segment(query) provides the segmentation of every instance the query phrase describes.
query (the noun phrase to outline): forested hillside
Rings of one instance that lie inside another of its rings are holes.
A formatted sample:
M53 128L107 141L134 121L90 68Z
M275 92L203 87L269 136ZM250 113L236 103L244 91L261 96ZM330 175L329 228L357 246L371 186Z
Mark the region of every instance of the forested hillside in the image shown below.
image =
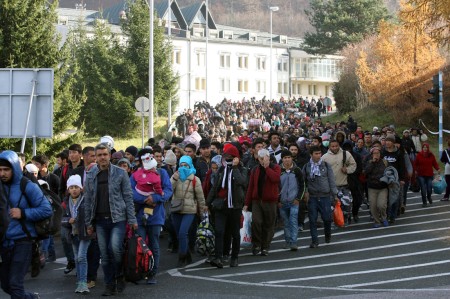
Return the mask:
M313 30L304 12L309 6L309 0L209 0L211 12L216 23L226 25L257 30L266 31L270 31L270 23L269 6L279 6L280 10L273 15L273 33L299 37L303 37L305 32ZM60 7L67 7L74 8L76 3L85 3L87 9L100 10L125 1L123 0L59 0ZM390 12L397 11L399 0L384 0ZM176 0L182 8L202 0ZM155 0L155 2L162 1L167 0Z

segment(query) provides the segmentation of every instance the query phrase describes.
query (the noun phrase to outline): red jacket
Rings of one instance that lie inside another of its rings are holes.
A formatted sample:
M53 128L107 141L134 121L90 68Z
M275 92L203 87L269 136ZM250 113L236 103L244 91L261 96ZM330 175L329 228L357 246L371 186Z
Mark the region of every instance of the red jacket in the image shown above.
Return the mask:
M433 153L429 152L427 156L428 157L425 157L423 151L420 151L416 156L416 158L414 162L414 168L417 172L418 177L419 176L433 176L433 166L435 170L439 170L439 166Z
M266 180L263 188L262 197L262 201L267 201L278 202L279 192L280 179L281 175L281 169L279 165L271 163L265 170L266 172ZM246 194L245 205L249 206L253 200L258 200L258 180L260 172L260 167L256 166L251 172L248 189Z

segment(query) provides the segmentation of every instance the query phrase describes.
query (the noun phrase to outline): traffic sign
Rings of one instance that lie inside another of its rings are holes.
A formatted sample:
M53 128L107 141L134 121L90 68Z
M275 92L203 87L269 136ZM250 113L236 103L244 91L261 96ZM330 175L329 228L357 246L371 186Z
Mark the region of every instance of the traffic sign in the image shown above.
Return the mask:
M150 107L149 100L147 97L139 97L135 102L135 108L136 108L138 112L145 112L149 110L149 105Z

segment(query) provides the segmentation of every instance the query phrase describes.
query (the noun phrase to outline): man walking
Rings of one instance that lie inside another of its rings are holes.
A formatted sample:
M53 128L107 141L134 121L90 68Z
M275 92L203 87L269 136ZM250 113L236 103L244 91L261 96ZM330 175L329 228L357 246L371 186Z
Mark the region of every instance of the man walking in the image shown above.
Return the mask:
M123 169L110 163L111 153L110 148L103 144L100 144L95 147L95 154L97 159L97 163L87 174L84 188L85 190L85 207L87 232L90 235L96 231L102 261L102 265L106 287L103 296L109 296L113 295L117 292L121 293L125 288L125 283L122 270L123 243L127 221L136 230L138 226L135 215L132 192L128 175Z
M23 177L23 173L19 162L19 158L15 152L7 150L0 154L0 190L5 198L9 207L8 210L9 223L3 240L0 247L2 261L2 265L0 268L1 288L14 299L17 298L39 298L38 294L33 294L24 290L24 278L30 266L31 262L33 241L37 236L34 223L49 217L52 215L52 210L49 202L36 184L28 182L26 185L24 195L20 188L20 183ZM2 222L7 221L8 219L1 219Z

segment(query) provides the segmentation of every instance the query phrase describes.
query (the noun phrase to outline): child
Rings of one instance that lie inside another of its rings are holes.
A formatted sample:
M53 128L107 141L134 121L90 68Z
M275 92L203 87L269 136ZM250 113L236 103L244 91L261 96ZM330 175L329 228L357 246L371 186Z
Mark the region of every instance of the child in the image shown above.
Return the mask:
M91 238L87 233L85 227L84 198L82 191L81 177L78 175L71 175L67 181L67 187L69 195L65 199L66 208L65 209L65 214L63 218L63 225L65 225L69 228L76 265L77 277L77 287L74 293L86 294L90 292L87 285L87 253Z
M153 155L147 153L139 158L142 166L136 171L132 174L133 177L136 182L136 186L135 188L138 193L145 196L148 196L152 194L156 194L163 195L161 183L161 179L156 169L157 165L157 161L153 157ZM153 215L153 209L148 207L144 209L144 218L147 219L149 215Z

